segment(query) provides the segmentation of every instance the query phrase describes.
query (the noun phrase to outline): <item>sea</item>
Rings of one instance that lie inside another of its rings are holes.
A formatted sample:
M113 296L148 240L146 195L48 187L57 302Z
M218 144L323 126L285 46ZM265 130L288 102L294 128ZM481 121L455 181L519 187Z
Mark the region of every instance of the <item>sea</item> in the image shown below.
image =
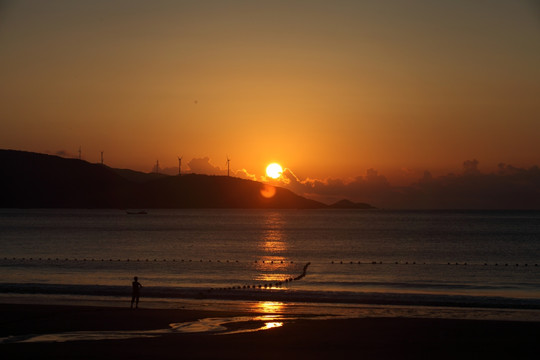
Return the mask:
M0 209L0 302L58 303L129 306L131 298L131 283L136 275L142 286L140 306L164 308L233 308L242 310L344 313L355 312L364 316L420 316L540 320L540 211L420 211L352 210L153 209L139 212L114 209Z

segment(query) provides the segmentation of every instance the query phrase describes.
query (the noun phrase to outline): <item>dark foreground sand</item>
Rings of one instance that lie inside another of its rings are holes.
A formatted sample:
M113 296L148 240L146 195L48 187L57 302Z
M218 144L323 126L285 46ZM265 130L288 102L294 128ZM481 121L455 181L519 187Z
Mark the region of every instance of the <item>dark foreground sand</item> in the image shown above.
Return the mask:
M208 333L168 334L155 338L145 338L122 340L78 341L59 343L16 343L0 344L1 359L280 359L464 359L540 359L540 322L483 321L465 320L398 318L368 318L363 319L308 320L302 319L288 322L282 327L264 331L225 335L213 335ZM184 310L149 309L132 310L119 308L0 304L0 337L19 335L57 333L72 331L166 329L169 323L189 321L210 317L243 315L220 312Z

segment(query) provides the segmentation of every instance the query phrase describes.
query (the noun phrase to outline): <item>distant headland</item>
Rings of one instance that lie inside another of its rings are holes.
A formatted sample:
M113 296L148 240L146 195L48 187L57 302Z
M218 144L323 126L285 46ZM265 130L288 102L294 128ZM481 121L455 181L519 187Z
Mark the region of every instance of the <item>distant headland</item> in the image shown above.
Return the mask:
M57 156L14 150L0 150L1 185L0 208L109 208L132 209L171 208L225 208L326 209L374 209L371 205L343 200L330 205L302 197L284 188L271 186L260 182L232 177L191 174L172 176L145 173L124 169L116 169L100 164L94 164L78 159L70 159Z

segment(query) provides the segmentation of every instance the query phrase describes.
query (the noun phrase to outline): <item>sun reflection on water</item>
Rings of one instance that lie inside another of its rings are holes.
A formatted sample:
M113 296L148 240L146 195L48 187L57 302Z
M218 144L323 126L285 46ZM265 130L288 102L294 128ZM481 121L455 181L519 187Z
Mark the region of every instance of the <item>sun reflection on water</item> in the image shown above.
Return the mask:
M283 229L284 222L283 215L277 212L268 212L265 217L263 227L264 229L258 246L262 254L263 265L282 264L286 262L285 253L288 249L288 245L286 241Z
M282 213L271 211L266 211L263 221L262 232L258 240L258 259L252 263L255 273L252 280L257 282L262 281L261 287L273 289L282 289L283 284L291 278L296 266L288 257L289 245L285 233L284 228L286 221Z
M281 327L283 326L283 322L268 322L259 330L265 330L274 328Z
M271 301L260 301L262 302L257 302L253 304L250 310L253 312L260 312L266 314L271 314L282 313L285 309L285 304L281 302Z
M264 252L266 254L274 256L278 256L282 253L287 250L287 244L284 240L283 224L284 222L282 214L276 212L268 213L264 221L264 229L265 229L260 247Z

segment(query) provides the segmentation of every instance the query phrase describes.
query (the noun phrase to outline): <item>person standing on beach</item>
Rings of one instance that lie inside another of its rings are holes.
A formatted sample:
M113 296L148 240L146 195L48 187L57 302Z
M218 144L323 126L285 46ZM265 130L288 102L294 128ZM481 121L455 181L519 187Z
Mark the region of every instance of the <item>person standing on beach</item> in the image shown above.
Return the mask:
M140 293L140 288L142 288L141 282L140 284L138 281L138 277L136 276L135 275L134 280L132 283L132 293L131 308L133 308L134 301L135 303L135 308L138 308L138 305Z

